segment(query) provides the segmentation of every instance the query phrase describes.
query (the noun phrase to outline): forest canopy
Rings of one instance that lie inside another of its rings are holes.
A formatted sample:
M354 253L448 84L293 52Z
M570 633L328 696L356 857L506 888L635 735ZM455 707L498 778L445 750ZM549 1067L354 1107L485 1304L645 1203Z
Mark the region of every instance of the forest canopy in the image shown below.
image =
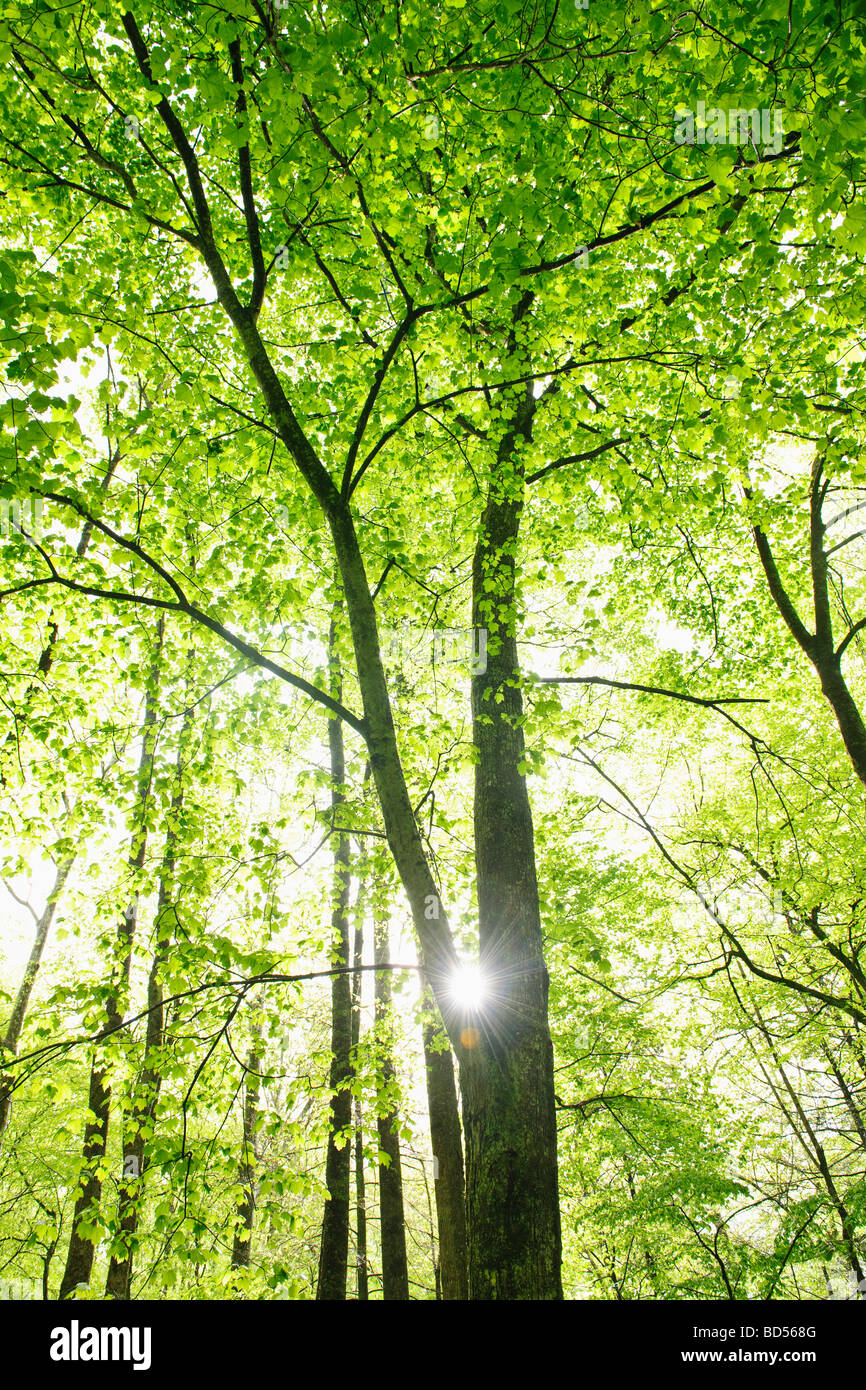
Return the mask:
M866 33L858 0L539 0L226 0L14 1L0 17L0 911L0 1292L56 1300L810 1300L866 1297L866 464L866 204Z

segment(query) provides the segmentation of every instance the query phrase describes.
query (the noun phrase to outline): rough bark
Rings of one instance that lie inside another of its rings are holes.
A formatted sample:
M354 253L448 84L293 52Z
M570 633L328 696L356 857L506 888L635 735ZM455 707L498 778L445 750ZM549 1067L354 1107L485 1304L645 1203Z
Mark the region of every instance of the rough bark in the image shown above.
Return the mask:
M548 1025L548 977L544 959L531 812L524 772L523 708L515 630L515 559L524 497L524 480L516 445L529 437L535 405L530 384L517 405L511 428L500 441L473 563L473 623L487 630L487 668L473 677L472 700L476 762L474 811L481 967L489 983L489 996L477 1019L467 1018L460 1077L466 1145L469 1296L472 1300L561 1300L561 1244L552 1045Z

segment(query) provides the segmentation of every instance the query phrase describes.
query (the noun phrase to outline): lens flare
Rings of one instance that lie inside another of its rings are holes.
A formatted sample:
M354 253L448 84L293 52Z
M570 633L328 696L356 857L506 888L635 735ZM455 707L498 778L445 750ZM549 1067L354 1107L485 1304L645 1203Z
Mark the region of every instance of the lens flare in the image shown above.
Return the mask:
M467 963L460 966L453 975L450 987L452 997L457 1005L468 1011L478 1010L484 1003L488 993L485 981L478 966L472 963Z

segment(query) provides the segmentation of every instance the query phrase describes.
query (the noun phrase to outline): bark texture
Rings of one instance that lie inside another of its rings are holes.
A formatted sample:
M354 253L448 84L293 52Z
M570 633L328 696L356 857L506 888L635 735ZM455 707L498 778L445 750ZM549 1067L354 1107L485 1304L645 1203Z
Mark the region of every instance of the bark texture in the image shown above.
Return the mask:
M488 999L476 1018L465 1018L461 1079L466 1152L469 1297L473 1300L561 1300L561 1243L552 1044L548 1024L548 976L544 960L531 811L524 772L523 706L516 638L515 561L525 488L518 444L529 438L535 403L530 384L516 407L512 426L500 441L473 563L473 622L487 631L487 668L473 677L472 700L476 765L474 812L481 968L488 983Z

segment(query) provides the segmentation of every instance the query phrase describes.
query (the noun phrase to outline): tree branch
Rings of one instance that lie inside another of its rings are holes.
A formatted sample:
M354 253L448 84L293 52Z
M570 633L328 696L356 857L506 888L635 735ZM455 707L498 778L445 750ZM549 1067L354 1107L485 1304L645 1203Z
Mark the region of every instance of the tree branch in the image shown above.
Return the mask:
M129 602L184 614L207 628L257 666L267 670L310 697L334 715L342 719L366 741L367 733L365 722L328 694L270 659L249 643L232 633L220 622L190 601L175 578L136 542L124 537L88 512L77 502L60 494L43 492L45 499L70 507L83 519L117 545L135 556L167 584L175 595L175 602L121 590L108 590L96 586L82 585L60 574L49 555L42 547L38 548L55 581L64 587L87 596L122 602Z
M244 143L238 150L238 165L248 239L253 269L253 285L250 300L247 308L253 319L257 318L263 301L266 283L266 273L261 244L259 220L255 203L249 143ZM242 120L246 120L247 108L240 40L235 38L229 45L233 80L238 88L237 109Z

